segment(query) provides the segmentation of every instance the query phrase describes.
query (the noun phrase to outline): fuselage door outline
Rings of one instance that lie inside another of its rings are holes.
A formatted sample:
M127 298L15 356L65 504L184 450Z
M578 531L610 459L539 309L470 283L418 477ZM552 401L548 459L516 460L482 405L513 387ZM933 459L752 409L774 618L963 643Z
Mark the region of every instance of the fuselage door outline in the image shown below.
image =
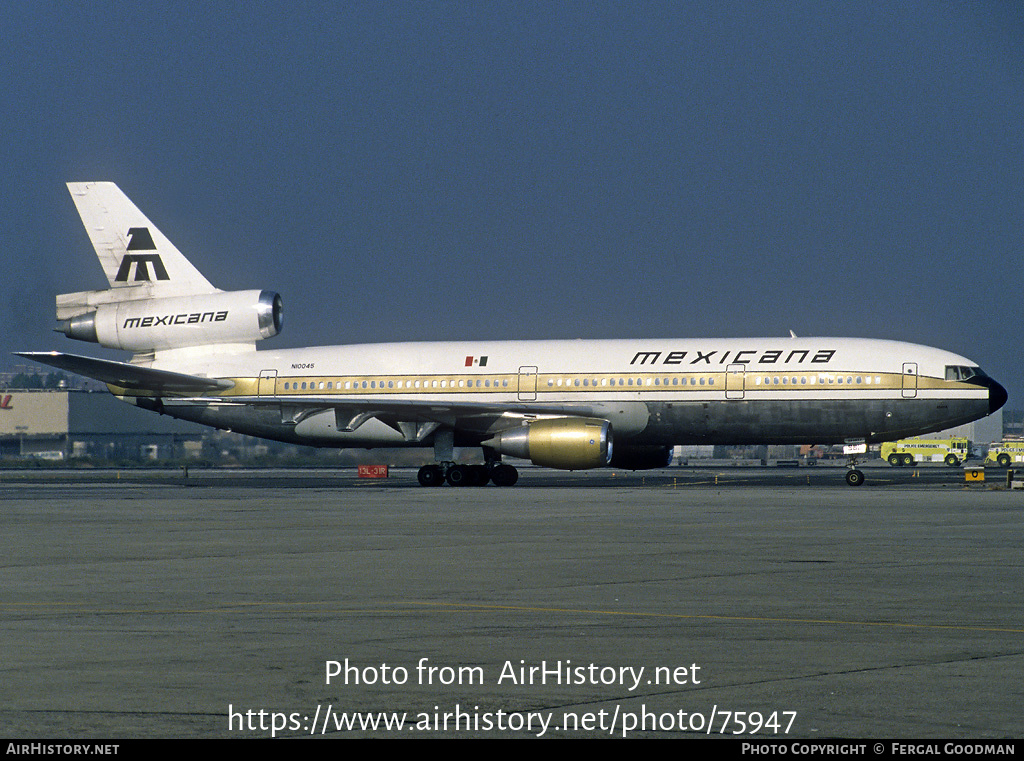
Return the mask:
M538 366L522 366L519 368L518 383L518 397L519 401L535 401L537 397Z
M916 398L918 387L918 363L908 362L903 363L902 386L902 398Z
M263 370L260 372L257 391L257 395L262 396L272 396L276 394L277 370L273 369L271 370Z
M727 365L725 389L725 396L727 400L740 400L744 399L745 387L745 377L746 365L741 363Z

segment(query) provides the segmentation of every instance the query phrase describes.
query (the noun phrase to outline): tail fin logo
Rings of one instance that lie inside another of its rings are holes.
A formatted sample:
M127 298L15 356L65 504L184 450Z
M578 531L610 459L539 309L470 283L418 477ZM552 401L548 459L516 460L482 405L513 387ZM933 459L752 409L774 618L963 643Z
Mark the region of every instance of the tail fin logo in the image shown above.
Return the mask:
M158 254L126 254L122 260L115 278L116 282L127 282L133 263L135 267L134 282L152 281L148 265L152 265L156 280L170 280L167 270Z
M139 250L156 250L156 246L148 228L144 227L134 227L129 229L127 234L129 239L126 250L130 251Z
M122 260L115 278L115 282L127 282L133 263L135 267L135 282L151 281L149 265L152 265L154 275L156 280L170 280L168 273L158 253L151 254L127 254ZM148 227L132 227L127 231L128 241L125 251L156 251L156 246Z

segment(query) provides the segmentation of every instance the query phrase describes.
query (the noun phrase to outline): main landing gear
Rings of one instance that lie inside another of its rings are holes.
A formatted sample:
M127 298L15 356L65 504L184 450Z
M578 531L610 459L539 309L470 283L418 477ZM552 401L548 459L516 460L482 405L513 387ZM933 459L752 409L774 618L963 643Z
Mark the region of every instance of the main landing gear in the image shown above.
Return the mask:
M439 430L434 436L434 456L437 463L425 465L418 471L418 481L423 486L440 486L446 483L453 486L483 486L491 482L498 486L512 486L518 481L518 472L515 467L502 463L499 454L488 447L483 447L485 464L464 465L454 463L454 437L453 430Z
M421 467L418 473L418 481L423 486L440 486L447 482L450 486L484 486L491 481L497 486L512 486L518 481L518 472L515 467L499 462L489 462L485 464L464 465L451 462L442 462L435 464L429 464Z

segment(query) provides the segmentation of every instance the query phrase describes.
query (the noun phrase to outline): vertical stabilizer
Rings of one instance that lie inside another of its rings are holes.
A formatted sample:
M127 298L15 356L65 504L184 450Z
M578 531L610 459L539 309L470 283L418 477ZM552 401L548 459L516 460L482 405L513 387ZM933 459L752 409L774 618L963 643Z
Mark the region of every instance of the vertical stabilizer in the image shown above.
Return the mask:
M68 183L68 188L112 290L120 293L115 298L130 299L207 294L218 291L205 278L129 199L113 182L90 182L86 183Z

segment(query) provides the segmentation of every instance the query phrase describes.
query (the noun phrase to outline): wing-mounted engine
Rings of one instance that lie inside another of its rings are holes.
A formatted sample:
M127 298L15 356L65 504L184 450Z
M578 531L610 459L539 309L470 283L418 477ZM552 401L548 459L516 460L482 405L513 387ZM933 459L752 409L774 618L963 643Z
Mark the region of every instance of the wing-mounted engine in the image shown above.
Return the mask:
M115 291L88 292L58 296L57 318L62 321L60 331L70 338L98 343L105 347L140 353L195 346L231 344L248 344L277 335L282 330L283 306L280 294L265 290L217 292L200 295L122 300L105 303Z
M609 421L597 419L567 417L536 420L528 425L500 432L482 444L503 454L530 460L536 465L567 470L575 470L602 467L610 462L612 455L612 433Z

